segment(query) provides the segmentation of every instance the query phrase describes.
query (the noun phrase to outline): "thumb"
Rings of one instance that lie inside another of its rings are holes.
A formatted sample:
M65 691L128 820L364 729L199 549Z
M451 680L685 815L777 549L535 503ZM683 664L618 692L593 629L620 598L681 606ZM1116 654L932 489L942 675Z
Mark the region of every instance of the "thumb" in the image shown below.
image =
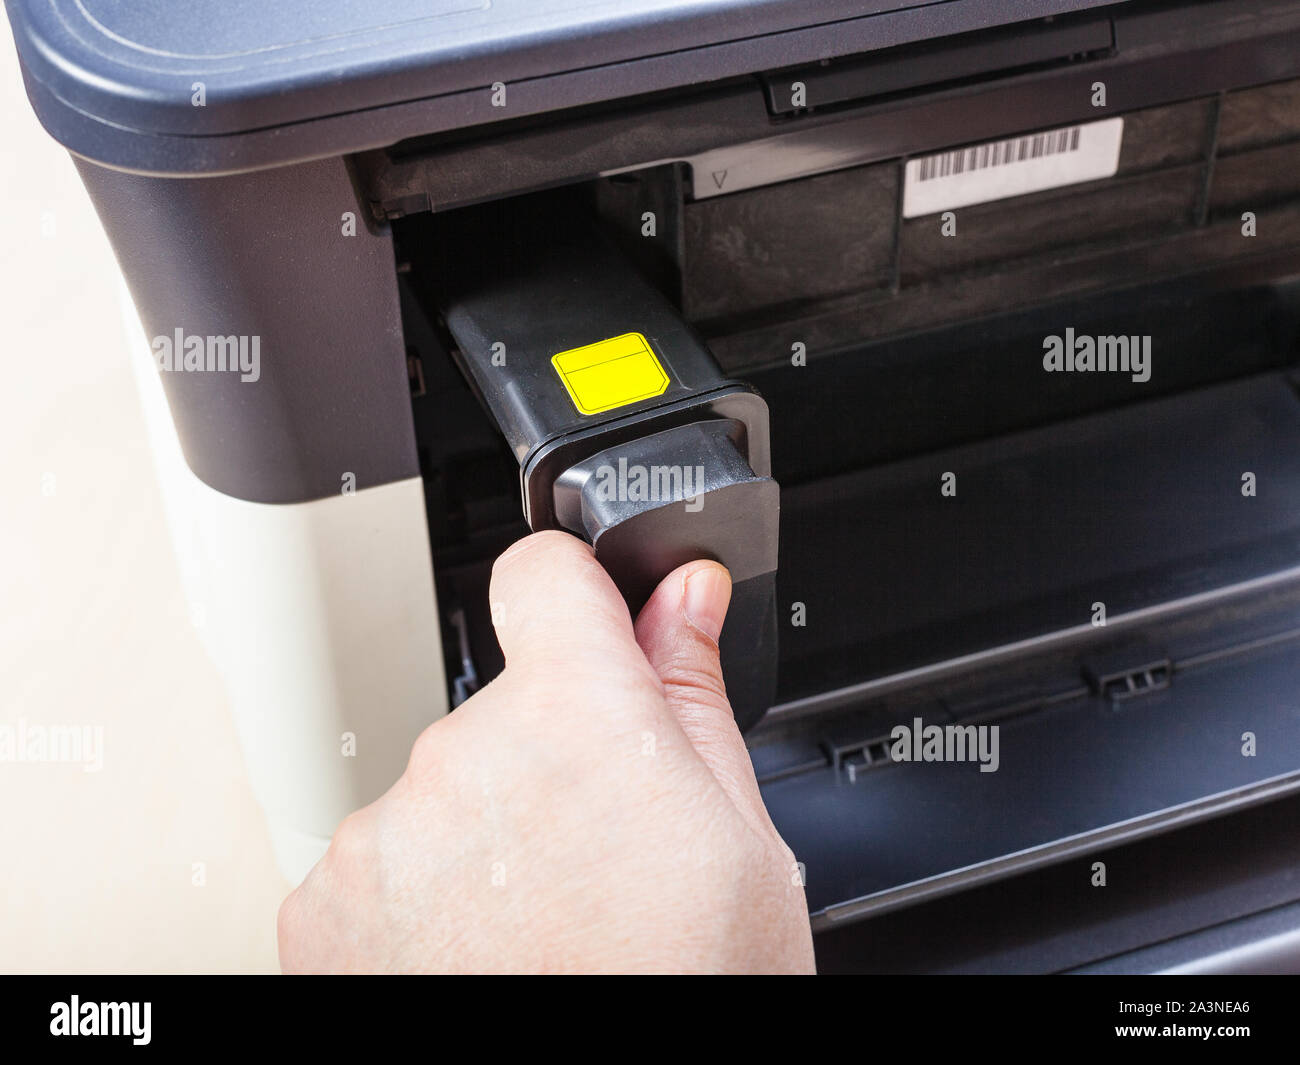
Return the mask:
M669 709L678 720L689 741L739 809L751 817L757 816L759 826L770 824L758 790L752 764L727 699L717 643L731 597L731 580L728 571L716 562L700 561L681 566L664 578L641 611L634 626L637 642L664 686Z
M494 628L508 668L517 666L541 676L558 676L556 663L565 663L569 679L586 674L613 684L626 684L639 674L652 684L642 653L638 652L627 606L610 577L596 560L590 546L566 532L547 531L530 534L507 549L494 563L488 592Z

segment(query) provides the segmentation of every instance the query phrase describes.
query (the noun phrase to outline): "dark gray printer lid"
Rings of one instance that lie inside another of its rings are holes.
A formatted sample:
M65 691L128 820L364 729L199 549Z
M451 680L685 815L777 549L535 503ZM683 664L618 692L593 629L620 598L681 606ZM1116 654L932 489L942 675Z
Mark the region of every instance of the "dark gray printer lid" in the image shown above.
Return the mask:
M62 143L85 158L124 169L173 174L233 172L374 147L412 136L687 85L1099 5L1103 0L709 0L368 0L185 0L5 0L30 97L43 124ZM507 107L492 107L489 86L507 84ZM205 106L193 104L196 81L204 84Z

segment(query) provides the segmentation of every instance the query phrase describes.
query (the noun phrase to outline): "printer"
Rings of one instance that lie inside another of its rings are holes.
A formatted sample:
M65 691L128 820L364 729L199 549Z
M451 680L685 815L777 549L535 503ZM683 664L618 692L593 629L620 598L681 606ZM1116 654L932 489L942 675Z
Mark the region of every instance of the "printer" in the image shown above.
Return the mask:
M462 702L503 668L486 591L492 560L529 529L560 528L588 540L634 610L662 574L686 559L712 556L732 569L736 592L721 647L728 686L771 817L801 864L821 972L1295 971L1300 968L1300 6L1297 0L1101 3L1085 0L397 0L145 5L109 0L6 0L30 100L44 127L70 151L112 243L140 321L136 342L182 574L231 700L254 787L289 875L308 869L341 819L396 780L418 731Z

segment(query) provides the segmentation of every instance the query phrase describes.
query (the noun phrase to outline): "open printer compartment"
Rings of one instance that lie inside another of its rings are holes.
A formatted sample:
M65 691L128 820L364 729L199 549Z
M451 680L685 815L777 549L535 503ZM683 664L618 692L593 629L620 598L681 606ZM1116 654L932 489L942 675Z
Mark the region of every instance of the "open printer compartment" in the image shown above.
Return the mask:
M756 387L770 407L772 474L781 485L778 702L746 737L771 816L801 862L824 968L865 968L846 932L1005 879L1064 874L1091 885L1099 863L1200 825L1199 851L1226 845L1240 812L1300 791L1300 79L1237 87L1175 84L1153 105L1111 109L1126 122L1114 176L958 208L955 235L944 235L939 214L903 217L907 158L974 142L957 119L973 93L1058 94L1057 80L1111 53L1104 48L987 84L976 80L793 116L769 108L764 135L727 153L697 143L709 111L755 85L579 115L484 135L426 139L356 159L359 186L393 223L416 425L453 701L461 701L501 669L485 597L492 558L523 533L517 465L461 375L440 317L434 261L444 227L471 219L491 242L502 211L585 211L705 339L724 372ZM1149 374L1045 371L1045 342L1066 333L1149 344ZM612 157L600 177L564 177L571 153L625 150L613 127L632 116L670 142L674 114L688 143L675 159ZM900 762L890 754L897 727L956 727L973 748L965 760ZM1070 968L1144 946L1156 933L1138 923L1117 938L1079 939L1018 964ZM548 162L556 178L513 193L466 175L512 145L525 171ZM1160 926L1166 939L1240 916L1244 904L1226 902ZM998 136L1029 134L1087 117L1063 108L1060 117L999 115ZM851 123L863 138L878 128L884 157L860 161L832 150ZM822 156L781 148L801 120L821 121ZM1277 906L1300 897L1294 877L1250 906ZM997 728L996 758L975 759L976 728ZM907 968L901 947L879 964Z
M312 864L341 819L392 784L420 730L501 670L486 594L492 559L527 530L522 511L625 549L603 559L628 600L704 526L747 558L722 644L733 693L763 715L745 735L772 819L802 863L821 970L1091 970L1300 966L1300 169L1300 0L883 0L869 4L739 0L419 5L316 3L311 19L155 17L155 5L6 0L29 97L46 128L70 149L116 253L155 356L185 466L177 539L203 564L190 599L231 620L210 633L281 862L296 877ZM702 495L728 501L685 534L670 503L637 512L589 505L592 464L630 441L658 458L721 457ZM565 373L590 370L591 347L648 371L613 404L579 402ZM1129 357L1129 370L1061 369L1052 356L1080 343ZM528 359L497 382L483 371L500 320ZM235 375L226 358L246 338L264 358ZM343 731L363 735L356 758L337 756Z

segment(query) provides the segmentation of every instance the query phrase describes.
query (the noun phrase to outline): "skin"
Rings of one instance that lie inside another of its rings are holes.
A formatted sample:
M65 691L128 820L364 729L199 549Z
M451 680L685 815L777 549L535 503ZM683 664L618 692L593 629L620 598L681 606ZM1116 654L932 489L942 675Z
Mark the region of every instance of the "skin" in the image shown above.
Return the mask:
M516 543L495 562L490 592L494 623L507 665L499 678L417 738L405 774L384 796L342 822L326 855L282 905L279 917L280 962L286 972L578 972L812 973L813 952L804 894L794 857L770 822L725 694L716 646L732 588L727 570L713 562L692 562L666 577L633 624L625 603L586 545L562 532L543 532Z

